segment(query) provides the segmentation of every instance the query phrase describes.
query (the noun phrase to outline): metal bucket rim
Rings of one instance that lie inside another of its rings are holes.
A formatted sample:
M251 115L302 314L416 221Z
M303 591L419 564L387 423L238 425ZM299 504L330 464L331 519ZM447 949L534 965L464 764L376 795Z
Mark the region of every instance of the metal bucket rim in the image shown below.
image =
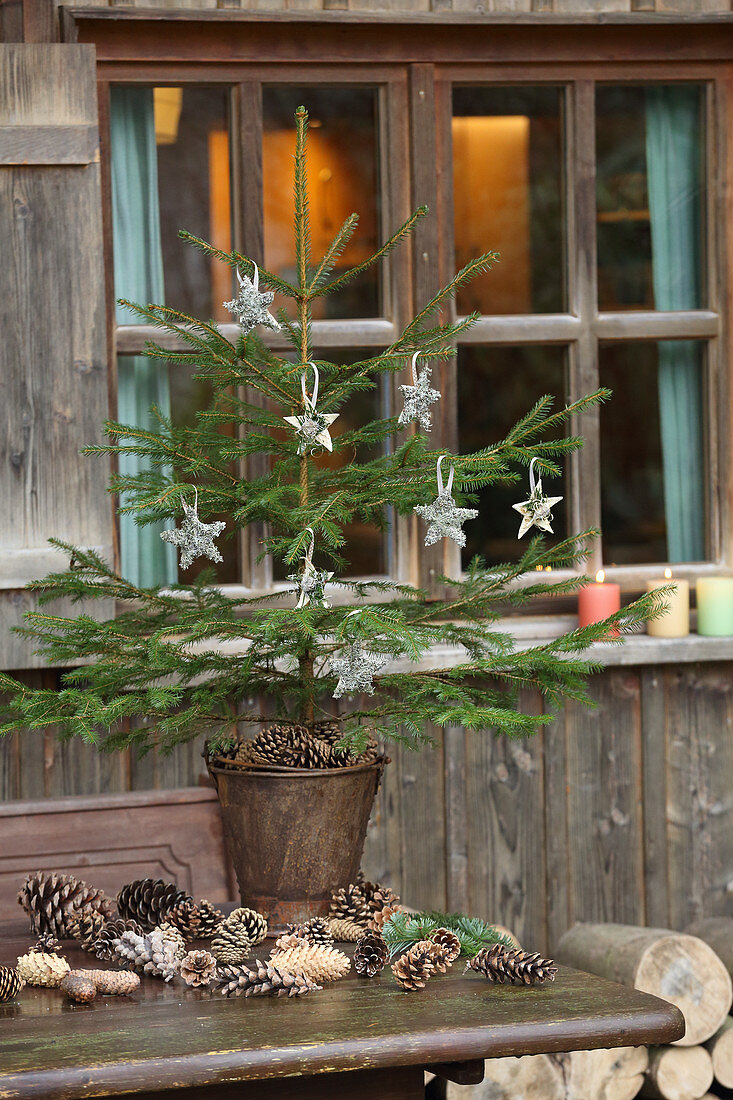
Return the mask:
M298 776L316 778L345 776L370 769L383 769L390 760L384 753L371 762L327 769L306 769L276 766L271 766L264 768L258 765L247 765L234 768L226 768L207 760L207 766L210 773L223 774L227 776L240 775L272 776L278 778L285 776Z

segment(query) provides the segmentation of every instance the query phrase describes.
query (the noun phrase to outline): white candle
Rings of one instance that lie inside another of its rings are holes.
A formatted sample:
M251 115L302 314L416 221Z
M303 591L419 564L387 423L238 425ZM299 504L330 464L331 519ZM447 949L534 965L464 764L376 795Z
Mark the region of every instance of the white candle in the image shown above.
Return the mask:
M688 636L690 628L690 599L689 582L681 579L675 579L672 583L672 569L666 568L663 579L646 581L646 591L651 592L662 587L674 584L674 591L665 594L664 601L668 606L668 610L659 617L647 622L647 633L651 636L667 638Z

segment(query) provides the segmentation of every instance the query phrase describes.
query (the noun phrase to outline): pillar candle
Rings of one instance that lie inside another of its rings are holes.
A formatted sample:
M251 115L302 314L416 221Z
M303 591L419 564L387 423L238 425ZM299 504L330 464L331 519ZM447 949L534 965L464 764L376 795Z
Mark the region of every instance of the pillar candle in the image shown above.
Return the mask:
M696 583L697 611L697 629L699 634L713 636L733 635L733 577L721 577L700 577Z
M687 636L689 632L690 619L689 610L689 582L682 579L676 579L671 583L672 572L668 568L663 579L646 581L646 591L651 592L666 585L674 584L674 591L665 595L664 601L668 606L668 610L661 616L647 622L647 632L650 636L670 638Z
M578 613L579 627L583 628L593 623L602 621L611 615L620 610L620 585L605 582L605 572L601 569L596 575L596 581L580 589L578 595ZM614 635L619 632L615 629L611 630Z

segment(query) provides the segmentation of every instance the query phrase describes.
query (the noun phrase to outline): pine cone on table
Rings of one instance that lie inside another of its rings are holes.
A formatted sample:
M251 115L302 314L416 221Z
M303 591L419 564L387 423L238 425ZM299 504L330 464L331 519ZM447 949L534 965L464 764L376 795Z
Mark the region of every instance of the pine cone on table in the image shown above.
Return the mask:
M380 932L383 931L385 925L394 914L403 911L402 905L386 906L383 910L373 913L369 923L369 927Z
M187 899L178 903L165 914L165 923L177 928L185 940L191 940L199 937L200 919L199 908L192 899Z
M395 979L405 991L412 991L423 988L435 969L435 965L430 951L419 943L414 945L393 964L391 968Z
M31 951L18 958L17 965L18 972L23 981L29 985L53 988L57 987L70 969L69 964L65 958L56 954Z
M105 919L111 916L114 904L102 891L70 875L43 872L39 871L27 877L18 895L18 901L30 918L31 930L34 934L50 933L63 939L69 935L69 924L75 917L89 914L94 911L101 913Z
M163 939L175 945L175 957L180 960L186 953L186 943L183 935L177 927L166 921L162 921L153 931L161 932Z
M217 969L217 962L213 955L205 950L195 950L187 953L181 961L180 966L180 976L188 986L195 988L208 985L214 979Z
M138 974L130 971L95 969L75 969L69 974L93 983L97 992L103 995L129 995L137 990L140 985L140 978Z
M309 942L304 936L293 933L285 932L276 938L274 946L270 953L271 955L278 951L282 951L301 946L307 946Z
M250 954L253 947L262 942L267 934L267 923L264 917L256 911L248 908L240 908L234 910L221 924L211 941L211 952L220 964L235 965L244 961Z
M430 938L434 943L438 944L443 948L450 963L454 962L461 953L460 941L455 933L445 928L438 928L432 934Z
M60 954L62 949L58 940L51 933L44 933L38 937L36 942L31 950L43 953L52 954Z
M381 934L374 931L367 931L357 943L353 959L355 972L361 977L372 978L382 970L386 964L388 957L388 948Z
M18 971L17 968L4 966L0 965L0 1004L15 999L25 983Z
M508 949L500 944L494 944L489 948L483 949L467 963L466 970L471 969L481 974L491 982L532 985L554 980L558 969L552 960L542 958L539 953L529 953L519 949Z
M422 949L428 954L437 972L445 974L452 965L454 960L450 956L450 950L445 947L441 944L437 943L431 939L419 941L412 946L417 949Z
M106 922L106 918L99 912L93 911L87 914L79 915L68 922L68 930L72 938L78 941L83 951L94 952L96 941Z
M144 931L150 931L164 919L169 911L184 901L192 900L191 896L173 883L166 883L160 879L145 878L123 885L117 896L117 907L120 918L136 920Z
M287 925L287 932L312 944L324 946L331 946L335 939L326 920L319 917L314 917L302 923Z
M224 921L225 917L223 912L211 902L206 899L201 899L197 904L199 922L197 936L202 939L208 939L212 937Z
M370 914L365 897L360 887L355 884L351 884L339 890L333 895L328 915L329 919L344 920L366 927L370 919Z
M329 982L337 980L345 976L351 968L351 961L345 954L330 945L329 947L302 944L285 950L277 950L272 953L268 964L282 972L296 973L302 972L313 982Z
M130 931L142 936L143 930L137 921L131 919L115 918L105 923L99 933L93 945L94 954L101 961L114 961L118 958L114 946L114 941L121 936L123 932Z
M66 974L59 987L67 996L72 1002L80 1004L89 1003L95 999L97 992L95 984L90 980L72 972Z
M230 966L226 965L218 968L215 981L220 992L226 996L286 996L290 997L303 995L321 988L302 973L292 974L258 960L254 960L249 964Z
M365 929L363 925L354 923L353 921L328 918L328 927L336 942L351 942L355 943L364 936Z
M115 951L120 961L154 977L159 977L168 983L178 971L179 961L176 954L178 946L175 942L165 939L160 930L156 929L140 935L130 931L123 932L120 937L114 940Z

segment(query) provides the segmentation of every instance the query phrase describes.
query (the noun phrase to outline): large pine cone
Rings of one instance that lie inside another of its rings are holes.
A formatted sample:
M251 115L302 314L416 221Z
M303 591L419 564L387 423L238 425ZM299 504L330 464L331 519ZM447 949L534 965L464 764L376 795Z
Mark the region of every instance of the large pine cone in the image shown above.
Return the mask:
M368 931L357 943L353 959L355 972L362 977L372 978L382 970L386 964L388 956L388 948L381 934L375 931Z
M331 946L335 940L327 921L322 918L315 917L299 924L288 924L287 933L300 939L318 946Z
M123 886L117 896L117 907L120 918L136 920L144 931L150 931L164 919L169 911L184 901L192 901L191 896L172 883L166 883L160 879L145 878L137 880Z
M70 975L86 980L94 984L97 992L103 995L129 995L138 989L140 985L140 978L138 974L128 971L93 969L78 969L70 972Z
M361 924L357 924L352 921L333 918L328 918L328 925L335 941L340 942L358 942L364 934L366 928Z
M351 968L351 961L346 955L332 946L317 946L305 943L300 944L281 951L276 951L271 954L269 965L281 972L297 973L302 972L313 982L328 982L337 980L345 976Z
M321 988L302 973L292 974L258 960L253 960L250 964L219 966L215 980L217 986L222 994L247 997L258 996L300 996Z
M495 944L488 948L484 949L467 963L466 970L473 969L492 982L530 985L547 981L554 981L558 969L552 960L542 958L539 953L529 953L519 949L508 949L500 944Z
M333 894L328 916L329 919L342 920L347 920L366 928L370 919L370 912L364 895L361 888L355 884L351 884Z
M70 970L69 964L65 958L56 954L31 951L18 958L17 965L18 973L25 983L31 986L38 986L52 988L58 987L63 978Z
M100 890L70 875L58 874L54 872L49 874L40 871L27 877L18 895L18 901L30 918L31 930L34 934L51 933L58 937L65 938L70 935L69 925L74 918L97 911L106 919L111 916L114 908L112 901Z
M394 963L391 968L397 982L408 992L423 988L435 969L435 965L429 948L425 948L421 942L413 946Z
M267 923L264 917L256 911L248 908L240 908L234 910L223 922L213 937L211 943L211 952L220 964L236 965L248 958L252 948L263 941L267 934Z
M17 969L0 965L0 1003L9 1001L15 999L25 984Z
M178 945L175 941L166 940L158 928L140 935L130 931L125 931L114 942L114 948L120 962L155 977L159 977L168 983L178 971L179 963L177 956Z
M94 956L103 961L118 961L118 957L114 947L114 941L121 936L123 932L130 931L142 936L143 930L137 921L131 919L115 918L105 923L98 934L93 946Z

